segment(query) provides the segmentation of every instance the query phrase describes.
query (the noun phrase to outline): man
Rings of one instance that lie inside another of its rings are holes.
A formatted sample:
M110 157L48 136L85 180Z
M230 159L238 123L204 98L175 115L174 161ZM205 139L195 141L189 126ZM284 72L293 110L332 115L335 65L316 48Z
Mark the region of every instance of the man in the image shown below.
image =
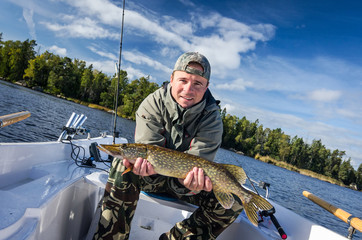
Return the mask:
M162 146L202 157L209 160L213 161L217 151L221 144L222 132L223 127L218 105L208 89L211 68L208 60L202 55L196 52L188 52L180 56L176 63L169 83L148 96L141 104L136 114L136 125L135 142ZM148 192L166 192L177 198L193 204L199 207L190 217L175 225L170 231L161 235L159 239L214 239L234 221L242 210L241 201L237 200L231 209L224 209L218 202L213 193L211 180L204 174L202 169L196 167L189 172L185 179L179 179L158 175L146 159L138 158L134 164L132 172L121 175L124 170L132 164L126 159L115 159L112 164L103 202L101 218L95 235L95 239L129 239L130 226L141 190Z

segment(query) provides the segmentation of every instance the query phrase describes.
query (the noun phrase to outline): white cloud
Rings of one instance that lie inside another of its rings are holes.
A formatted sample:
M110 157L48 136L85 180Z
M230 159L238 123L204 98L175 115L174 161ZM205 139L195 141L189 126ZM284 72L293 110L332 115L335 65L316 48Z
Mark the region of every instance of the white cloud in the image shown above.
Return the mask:
M172 71L173 70L169 68L163 64L149 57L139 53L129 51L125 51L123 57L124 55L125 60L126 60L133 63L141 65L144 64L148 66L153 68L155 70L160 70L168 74L170 74Z
M118 58L115 54L100 50L93 46L88 46L88 50L89 49L93 52L103 57L105 57L111 60L116 61L118 60Z
M338 114L347 118L354 119L356 119L360 117L360 113L356 111L352 111L351 109L344 109L338 108L334 110L338 113Z
M129 80L131 81L135 79L138 79L142 77L146 77L149 75L147 74L143 73L141 70L133 68L134 67L125 67L124 70L127 71L128 77ZM151 81L155 80L151 77L153 76L149 76L149 80Z
M66 48L62 48L55 45L54 45L50 47L49 46L48 50L53 53L61 56L65 56L67 55L67 51Z
M199 16L201 27L206 28L214 28L219 34L228 38L241 38L239 39L248 38L257 41L266 41L270 39L274 36L276 27L270 24L266 24L248 25L231 18L225 17L217 13L213 13L206 16Z
M114 75L116 71L115 66L116 62L114 61L98 61L88 60L86 61L88 65L92 64L94 68L95 69L102 70L102 72L112 76ZM122 69L123 70L127 72L127 76L130 81L134 80L135 79L139 79L139 78L148 76L148 74L146 74L140 70L132 67L130 66L123 66ZM153 76L149 76L149 80L153 80Z
M86 61L88 65L92 64L95 69L100 70L104 73L107 74L112 75L116 73L115 65L115 61L107 60L109 61L94 61L90 60Z
M172 32L178 33L180 35L186 37L191 35L195 32L194 31L192 23L187 21L185 22L179 20L169 16L163 16L162 22L164 23L165 29L169 29Z
M326 102L337 101L342 95L342 93L341 92L336 90L323 89L319 89L311 92L307 95L307 98L314 101Z
M63 0L70 5L77 8L78 16L92 16L92 18L100 20L103 23L108 25L120 27L120 22L122 15L122 9L109 1L105 0L91 0L93 1L85 0L76 0L78 1L70 0Z
M192 25L189 19L185 20L181 20L170 16L159 16L149 11L145 10L141 13L133 10L126 9L125 16L126 32L129 38L133 36L142 37L161 45L162 49L169 48L178 49L179 53L186 51L198 51L207 56L213 67L213 76L225 76L225 70L236 69L240 66L241 54L255 49L257 43L261 41L266 41L273 37L275 32L275 27L270 24L247 25L234 19L224 17L217 13L212 12L207 14L200 15L195 12L191 13ZM105 0L88 1L84 0L75 1L71 0L63 0L67 3L77 9L75 19L66 21L63 17L63 23L43 23L50 29L57 32L58 35L74 37L95 39L100 38L118 39L122 13L121 7ZM184 5L192 3L187 1L183 1ZM211 33L207 35L203 34L205 30ZM148 60L143 63L148 65Z
M44 25L50 30L56 32L58 36L65 37L95 39L99 38L104 39L108 38L111 39L118 39L120 34L113 33L101 26L97 22L92 19L87 17L85 18L75 18L72 16L68 16L63 19L69 19L68 22L70 23L62 23L64 24L45 22L40 23Z
M236 110L236 109L233 105L229 104L225 104L222 108L222 109L226 108L227 113L235 112Z
M23 8L23 16L27 24L29 30L30 36L31 34L32 39L36 40L35 24L33 20L33 10L29 8Z
M252 87L253 85L253 83L249 81L245 81L244 79L240 78L230 83L226 82L227 83L215 84L215 88L220 89L222 89L232 91L243 91L248 87Z

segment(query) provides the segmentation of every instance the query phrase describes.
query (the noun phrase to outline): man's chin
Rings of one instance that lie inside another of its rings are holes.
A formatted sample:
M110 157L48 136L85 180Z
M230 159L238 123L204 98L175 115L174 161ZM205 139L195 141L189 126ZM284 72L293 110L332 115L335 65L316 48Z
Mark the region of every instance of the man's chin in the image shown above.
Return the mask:
M189 108L193 106L194 105L193 102L188 102L182 101L184 102L179 103L180 106L184 108Z

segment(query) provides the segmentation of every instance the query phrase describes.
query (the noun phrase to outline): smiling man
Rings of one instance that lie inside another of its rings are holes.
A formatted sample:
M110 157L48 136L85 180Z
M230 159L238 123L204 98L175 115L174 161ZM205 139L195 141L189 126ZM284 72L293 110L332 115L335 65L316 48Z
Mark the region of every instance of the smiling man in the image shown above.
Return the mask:
M179 56L169 82L148 96L141 104L136 114L136 122L135 143L153 144L199 156L209 160L213 161L217 151L221 144L223 127L218 105L208 88L211 70L209 62L206 57L196 52L189 52ZM147 159L138 158L134 164L132 172L122 175L123 171L131 165L127 159L114 159L112 165L106 187L102 208L102 212L97 231L94 239L129 239L131 221L138 202L140 191L162 193L168 193L174 197L193 204L200 207L188 218L178 223L168 232L161 235L159 239L214 239L234 221L242 210L241 201L237 200L231 209L225 209L219 204L212 191L212 182L204 173L202 169L196 167L189 172L185 179L177 179L157 174Z

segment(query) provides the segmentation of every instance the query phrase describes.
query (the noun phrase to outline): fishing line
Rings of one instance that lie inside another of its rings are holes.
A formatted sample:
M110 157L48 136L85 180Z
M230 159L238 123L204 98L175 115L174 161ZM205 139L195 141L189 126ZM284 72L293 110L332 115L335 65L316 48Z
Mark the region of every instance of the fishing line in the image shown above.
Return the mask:
M254 190L257 194L258 195L260 196L259 192L258 192L253 183L247 174L246 175L250 183ZM245 171L245 170L244 169L244 171Z

